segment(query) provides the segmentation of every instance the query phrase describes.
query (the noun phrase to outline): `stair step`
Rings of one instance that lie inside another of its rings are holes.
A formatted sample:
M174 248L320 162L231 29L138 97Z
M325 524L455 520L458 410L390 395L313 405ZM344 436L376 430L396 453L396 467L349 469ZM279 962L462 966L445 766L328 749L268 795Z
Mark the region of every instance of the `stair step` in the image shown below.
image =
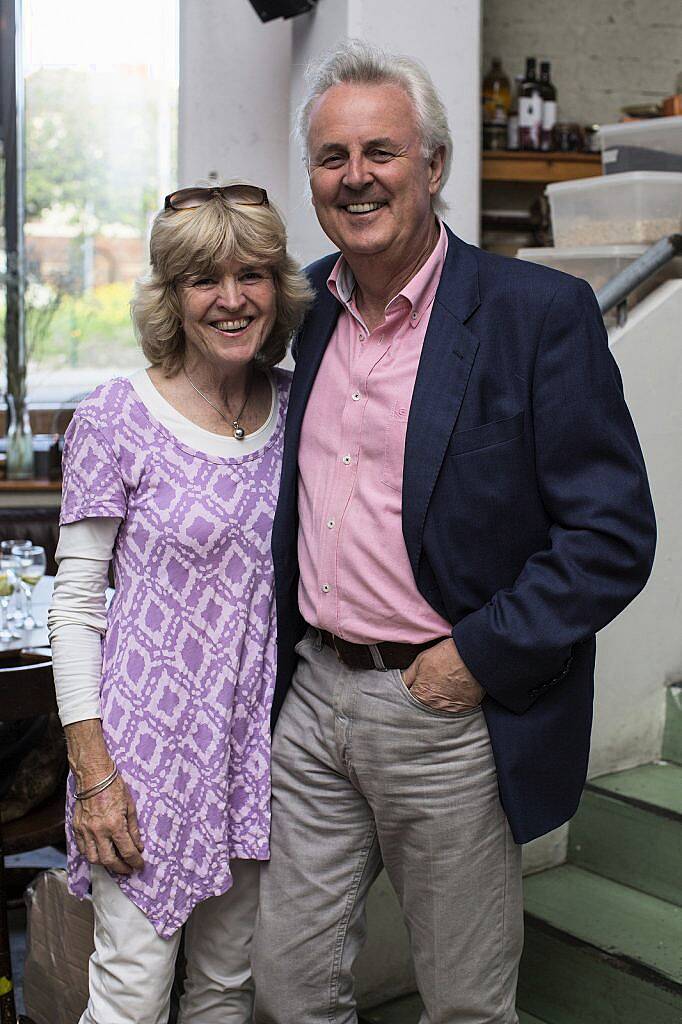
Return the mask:
M682 1017L682 910L666 902L569 864L525 878L526 938L519 983L519 1003L528 1011L553 1024L670 1024Z
M682 684L675 684L667 687L666 702L666 716L664 732L662 758L682 765Z
M415 993L389 1002L371 1010L365 1010L359 1018L358 1024L418 1024L423 1008L423 1004L419 996ZM519 1024L545 1024L545 1022L525 1011L517 1009Z
M569 861L585 869L682 906L682 888L680 881L682 827L682 766L666 762L659 762L593 779L586 785L579 809L571 824L569 832Z

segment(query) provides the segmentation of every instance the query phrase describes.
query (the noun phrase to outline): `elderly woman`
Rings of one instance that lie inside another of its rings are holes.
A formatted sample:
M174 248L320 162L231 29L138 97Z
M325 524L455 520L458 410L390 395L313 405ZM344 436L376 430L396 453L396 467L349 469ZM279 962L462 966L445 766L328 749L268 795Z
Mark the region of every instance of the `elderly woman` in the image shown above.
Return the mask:
M67 804L68 868L70 891L83 898L91 885L95 916L95 947L90 966L90 999L80 1024L160 1024L167 1019L175 958L184 923L187 976L180 1012L181 1024L245 1024L253 1018L249 950L257 900L258 864L269 856L269 715L275 675L275 634L270 536L277 496L289 375L275 368L310 299L309 285L287 254L284 225L261 187L234 185L183 190L169 196L151 231L151 274L139 284L133 304L134 320L149 367L128 378L115 378L94 391L77 409L66 438L58 573L49 621L60 716L66 732L71 770ZM107 612L104 598L111 559L117 589Z

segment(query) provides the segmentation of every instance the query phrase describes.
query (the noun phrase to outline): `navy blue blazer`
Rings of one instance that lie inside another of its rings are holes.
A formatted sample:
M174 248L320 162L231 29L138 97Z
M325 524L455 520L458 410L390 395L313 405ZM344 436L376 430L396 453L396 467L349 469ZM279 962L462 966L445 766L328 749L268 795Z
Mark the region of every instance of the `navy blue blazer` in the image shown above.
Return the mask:
M577 808L587 768L592 713L595 635L635 597L649 577L655 548L655 520L642 456L594 294L585 282L539 265L489 254L461 241L448 230L448 251L425 338L409 414L403 474L403 534L418 590L452 625L452 636L465 663L487 692L483 704L496 764L501 800L517 843L527 842L568 820ZM289 404L280 495L273 530L278 626L278 671L272 718L275 722L296 665L294 647L305 629L297 603L297 457L302 418L315 377L341 308L325 285L338 252L307 268L318 297L297 338L297 360Z

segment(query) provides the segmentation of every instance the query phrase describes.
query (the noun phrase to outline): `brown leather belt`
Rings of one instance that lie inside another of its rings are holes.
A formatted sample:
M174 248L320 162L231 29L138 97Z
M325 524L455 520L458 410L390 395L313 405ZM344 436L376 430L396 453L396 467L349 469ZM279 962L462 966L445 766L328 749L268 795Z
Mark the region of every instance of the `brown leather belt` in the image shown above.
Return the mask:
M319 630L323 643L335 651L340 661L351 669L385 671L391 669L406 669L420 653L447 638L441 637L419 644L413 644L397 642L382 642L372 645L353 643L336 636L325 630Z

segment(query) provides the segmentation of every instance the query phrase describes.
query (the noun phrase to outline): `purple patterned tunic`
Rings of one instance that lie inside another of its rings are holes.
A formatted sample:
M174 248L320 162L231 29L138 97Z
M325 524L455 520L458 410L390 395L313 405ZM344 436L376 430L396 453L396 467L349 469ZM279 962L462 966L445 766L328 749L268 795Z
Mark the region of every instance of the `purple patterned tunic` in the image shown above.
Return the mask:
M106 746L135 798L144 844L145 869L128 877L114 875L123 892L144 912L162 937L169 937L183 924L196 904L231 887L230 858L267 859L269 855L270 747L269 714L274 687L276 633L270 541L280 475L284 421L291 375L275 369L279 406L276 428L264 447L248 455L221 458L197 451L183 444L152 417L127 378L117 378L96 389L78 408L65 438L62 524L103 516L123 517L114 552L115 589L102 648L101 710ZM89 889L89 864L78 852L72 833L74 779L69 777L67 819L69 888L82 899Z

